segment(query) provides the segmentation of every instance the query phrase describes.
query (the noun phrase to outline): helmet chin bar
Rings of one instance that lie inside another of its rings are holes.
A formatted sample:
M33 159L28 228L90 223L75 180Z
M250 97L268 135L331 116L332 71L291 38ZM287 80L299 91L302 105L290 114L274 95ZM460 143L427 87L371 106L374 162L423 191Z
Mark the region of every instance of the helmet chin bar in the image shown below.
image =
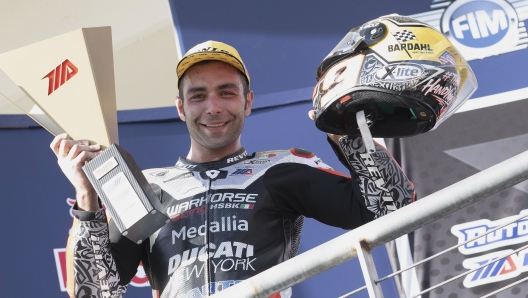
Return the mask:
M316 114L315 124L318 129L329 133L341 135L351 135L364 134L359 129L359 125L357 116L357 112L364 111L365 120L370 133L374 137L387 137L389 138L413 136L430 130L435 124L435 111L428 105L426 101L418 101L405 94L390 94L386 92L379 92L373 88L368 88L371 90L362 90L353 92L349 94L351 99L343 103L336 101L334 105L323 110Z

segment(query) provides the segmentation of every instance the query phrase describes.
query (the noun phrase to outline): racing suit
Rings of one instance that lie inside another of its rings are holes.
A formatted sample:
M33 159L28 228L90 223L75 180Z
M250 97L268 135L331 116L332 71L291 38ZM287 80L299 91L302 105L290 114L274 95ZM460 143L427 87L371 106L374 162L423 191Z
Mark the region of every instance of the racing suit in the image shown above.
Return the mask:
M152 288L154 297L174 297L178 298L205 297L222 290L295 256L299 247L300 235L304 215L329 225L351 230L375 218L376 214L364 193L366 185L359 185L363 180L352 170L353 178L334 171L312 153L302 149L260 152L250 155L243 149L218 161L199 164L180 158L174 167L144 170L144 174L172 220L139 245L120 234L112 220L107 221L104 210L93 212L74 211L75 216L80 220L74 247L75 297L120 297L126 292L126 286L136 273L138 264L142 262ZM272 297L290 297L292 292L288 289ZM407 201L412 189L404 189Z

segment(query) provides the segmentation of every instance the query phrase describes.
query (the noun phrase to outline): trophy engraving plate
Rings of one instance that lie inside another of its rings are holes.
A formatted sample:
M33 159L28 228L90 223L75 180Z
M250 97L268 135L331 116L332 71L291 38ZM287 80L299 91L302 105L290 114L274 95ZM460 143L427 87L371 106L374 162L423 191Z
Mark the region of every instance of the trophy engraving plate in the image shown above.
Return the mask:
M132 226L141 218L145 216L147 213L146 209L142 206L139 196L135 192L131 184L126 177L123 172L119 172L108 181L102 185L102 189L108 199L111 203L117 214L120 214L120 218L126 229Z
M105 175L111 170L117 166L118 166L118 164L115 158L113 156L110 158L100 166L98 167L92 172L95 178L98 180Z

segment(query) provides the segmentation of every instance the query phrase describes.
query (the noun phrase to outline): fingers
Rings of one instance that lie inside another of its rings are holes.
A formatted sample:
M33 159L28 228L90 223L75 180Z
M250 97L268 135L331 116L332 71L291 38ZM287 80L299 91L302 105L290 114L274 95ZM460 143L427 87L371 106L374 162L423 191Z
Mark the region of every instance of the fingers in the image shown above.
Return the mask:
M343 135L338 135L327 133L328 138L332 140L332 141L338 145L339 145L339 139L343 137ZM308 115L311 120L314 120L315 118L315 110L310 110L309 112L308 110Z
M57 156L60 158L64 158L68 156L71 150L74 146L77 146L77 148L79 144L86 146L88 144L84 142L86 141L65 140L62 140L59 145L59 148Z
M59 148L61 144L62 141L68 139L68 135L66 133L62 133L64 134L57 135L53 140L50 145L50 147L55 154L56 155L60 154L59 153Z
M57 135L51 143L50 147L59 159L66 159L71 160L77 162L83 162L87 160L93 159L98 154L102 147L98 144L93 145L89 145L89 141L83 140L77 141L68 139L68 135L65 133L63 134Z
M96 157L99 153L100 145L88 145L88 141L80 141L79 143L73 144L68 153L66 158L70 160L74 161L74 163L83 163L92 159Z
M310 110L309 112L308 110L308 115L311 120L314 120L315 118L315 112L314 110Z
M327 133L328 138L329 138L335 143L338 145L339 145L339 140L345 135L338 135Z

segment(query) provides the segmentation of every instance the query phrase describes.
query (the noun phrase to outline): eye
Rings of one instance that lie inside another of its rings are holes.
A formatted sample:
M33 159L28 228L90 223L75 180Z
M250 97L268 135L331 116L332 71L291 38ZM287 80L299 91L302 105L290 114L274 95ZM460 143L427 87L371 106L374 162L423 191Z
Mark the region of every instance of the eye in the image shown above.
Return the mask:
M192 101L203 101L205 99L205 95L203 94L197 94L190 96L189 100L190 99Z
M229 91L225 90L221 92L221 96L236 96L236 93L231 91Z

